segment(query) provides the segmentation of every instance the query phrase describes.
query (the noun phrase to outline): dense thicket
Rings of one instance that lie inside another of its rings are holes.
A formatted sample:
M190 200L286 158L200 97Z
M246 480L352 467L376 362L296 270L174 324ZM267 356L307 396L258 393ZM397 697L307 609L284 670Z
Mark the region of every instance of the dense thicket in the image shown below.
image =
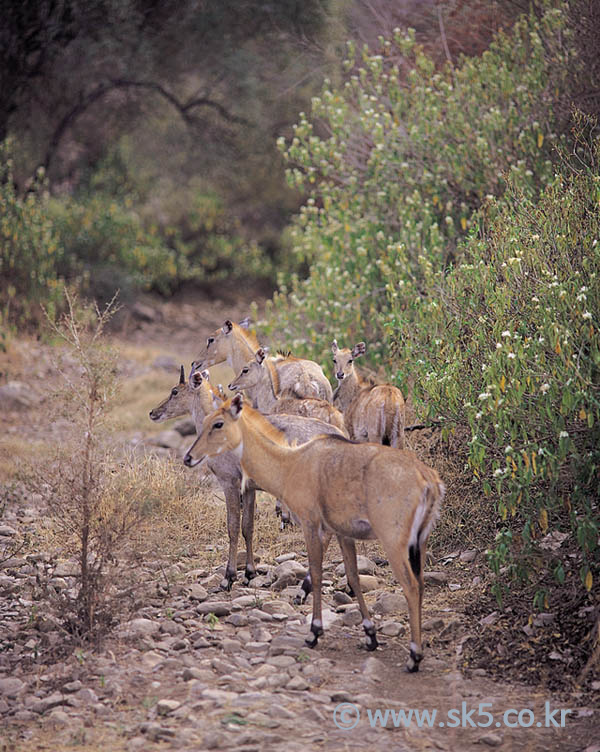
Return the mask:
M320 96L313 99L311 116L302 115L290 142L281 142L290 181L310 194L289 234L297 255L310 267L308 278L287 274L264 323L277 344L287 344L325 363L333 337L348 345L366 339L372 366L382 367L415 398L418 410L441 421L443 437L461 426L470 431L463 476L454 481L483 494L485 514L497 513L498 538L488 557L496 573L537 582L536 605L544 604L547 594L544 578L550 568L558 582L589 591L598 575L600 351L598 328L600 255L600 222L598 154L596 120L580 118L574 138L571 102L576 91L593 90L595 71L586 65L577 34L590 18L574 13L574 3L544 3L543 12L524 15L509 32L500 34L485 53L439 69L413 36L399 31L382 43L378 54L351 46L344 86L326 84Z

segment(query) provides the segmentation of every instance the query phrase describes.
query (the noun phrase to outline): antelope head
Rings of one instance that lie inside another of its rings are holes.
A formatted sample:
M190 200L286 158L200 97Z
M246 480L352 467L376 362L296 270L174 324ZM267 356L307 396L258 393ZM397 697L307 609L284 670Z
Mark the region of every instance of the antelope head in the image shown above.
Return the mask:
M251 388L257 385L261 380L264 372L264 368L263 364L267 354L267 348L259 348L255 354L255 358L246 363L240 372L233 381L229 384L228 388L232 391L242 390Z
M353 360L361 356L366 352L366 346L364 342L357 343L351 350L348 348L339 348L336 340L333 340L332 345L333 360L336 379L340 382L353 372Z
M156 407L151 410L149 414L150 419L156 422L161 422L168 419L182 416L189 412L192 394L189 386L185 378L184 366L181 364L179 382L172 388L168 397Z
M192 370L199 370L228 360L231 355L232 347L232 335L235 325L247 330L250 322L249 318L245 318L236 325L230 320L226 320L221 327L220 327L207 337L206 343L199 355L192 363Z
M231 399L222 404L220 408L209 415L204 420L201 433L184 457L184 464L189 467L195 467L207 457L215 456L223 452L235 450L242 445L242 434L239 419L242 412L243 398L242 394L237 394Z

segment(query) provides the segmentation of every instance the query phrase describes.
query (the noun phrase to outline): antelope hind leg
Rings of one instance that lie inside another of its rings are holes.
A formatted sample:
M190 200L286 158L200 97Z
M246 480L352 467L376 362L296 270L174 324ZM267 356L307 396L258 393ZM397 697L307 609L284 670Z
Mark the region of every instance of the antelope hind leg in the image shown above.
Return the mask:
M343 556L347 579L357 599L363 620L362 625L367 638L366 647L368 651L374 651L378 645L374 624L370 619L370 615L361 589L357 565L356 548L354 540L349 538L338 536L338 539Z

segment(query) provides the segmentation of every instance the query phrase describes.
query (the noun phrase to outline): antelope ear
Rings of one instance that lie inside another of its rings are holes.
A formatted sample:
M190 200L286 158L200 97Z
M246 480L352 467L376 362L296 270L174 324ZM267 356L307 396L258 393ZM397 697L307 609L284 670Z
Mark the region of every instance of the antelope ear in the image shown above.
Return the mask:
M230 409L230 413L233 418L237 420L241 414L243 406L243 397L241 393L237 393L231 401Z
M338 352L338 344L336 339L334 339L331 346L331 349L334 355Z
M195 371L190 375L190 381L191 385L194 389L198 388L202 384L203 378L203 372Z
M245 317L245 318L238 322L239 326L245 329L248 329L250 324L250 317Z
M231 321L230 320L226 320L223 325L222 328L223 333L227 335L228 334L232 331L233 325Z
M180 375L179 384L181 385L185 384L185 372L184 365L181 365L180 370Z
M354 359L362 355L366 352L366 346L364 342L358 342L354 347L352 351L352 355Z
M259 365L262 364L267 354L266 348L265 348L260 347L257 351L255 355L256 361Z
M201 372L201 374L202 378L207 381L211 380L210 379L210 375L208 369L206 369Z

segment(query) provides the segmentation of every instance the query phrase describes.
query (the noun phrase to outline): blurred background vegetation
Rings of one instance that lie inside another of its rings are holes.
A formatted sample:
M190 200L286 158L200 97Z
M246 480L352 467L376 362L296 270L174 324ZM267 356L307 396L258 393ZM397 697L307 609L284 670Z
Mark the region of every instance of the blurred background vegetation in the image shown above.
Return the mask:
M600 313L600 177L597 117L600 113L600 5L594 0L397 0L228 0L45 0L23 3L4 1L0 33L0 313L4 327L36 324L42 302L51 311L62 305L64 285L75 285L85 295L107 301L118 287L125 301L146 290L168 296L186 286L250 280L276 292L260 327L273 343L327 363L333 336L344 346L366 339L370 363L413 395L418 412L441 421L444 437L466 431L463 475L453 481L481 493L483 513L496 515L498 536L488 558L501 583L515 578L535 584L532 594L539 608L548 601L548 574L577 598L590 592L598 577L598 505L600 478Z

